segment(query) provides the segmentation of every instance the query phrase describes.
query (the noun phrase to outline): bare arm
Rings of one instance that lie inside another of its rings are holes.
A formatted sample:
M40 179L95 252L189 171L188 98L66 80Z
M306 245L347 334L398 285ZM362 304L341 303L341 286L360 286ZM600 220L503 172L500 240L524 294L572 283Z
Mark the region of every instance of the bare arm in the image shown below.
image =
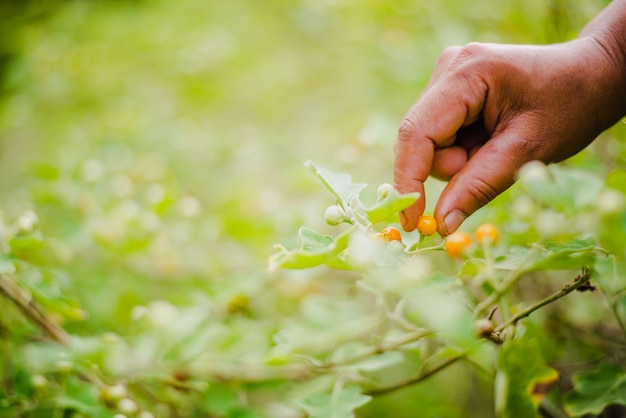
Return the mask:
M449 48L441 55L428 86L408 114L400 128L396 148L394 176L397 189L401 192L420 191L423 197L401 214L403 228L413 230L425 204L423 183L429 175L449 181L441 195L435 209L440 234L445 236L457 229L463 220L512 185L519 167L532 160L540 160L546 163L558 162L579 152L626 113L626 0L616 0L585 27L577 39L565 43L541 46L485 44L473 43L460 48Z

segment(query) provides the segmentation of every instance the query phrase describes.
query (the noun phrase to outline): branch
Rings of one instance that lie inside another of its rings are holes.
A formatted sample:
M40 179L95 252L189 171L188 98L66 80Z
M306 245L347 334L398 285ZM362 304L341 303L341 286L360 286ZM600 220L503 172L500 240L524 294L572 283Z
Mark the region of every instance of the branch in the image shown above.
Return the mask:
M453 364L459 360L464 358L468 354L465 352L461 352L443 361L435 366L424 371L417 376L394 384L386 387L370 389L370 390L364 392L364 395L375 396L381 396L392 392L418 383L424 381L438 372Z
M351 357L338 362L334 362L330 361L316 366L322 369L332 368L349 364L364 360L374 355L381 354L391 351L431 335L433 335L433 331L426 329L418 329L413 332L406 334L396 341L384 342L376 346L370 347L366 350Z
M572 283L565 284L561 290L551 295L544 299L539 301L511 317L506 321L499 325L494 329L494 333L498 333L507 327L515 324L520 320L528 316L534 311L555 301L580 288L588 283L590 279L589 269L587 267L583 267L582 273L577 276Z
M2 293L18 307L26 317L30 318L34 322L43 330L45 334L53 340L63 345L68 345L71 339L70 337L62 327L46 318L40 307L31 299L27 300L23 295L20 288L11 281L10 278L3 274L0 274L0 293Z

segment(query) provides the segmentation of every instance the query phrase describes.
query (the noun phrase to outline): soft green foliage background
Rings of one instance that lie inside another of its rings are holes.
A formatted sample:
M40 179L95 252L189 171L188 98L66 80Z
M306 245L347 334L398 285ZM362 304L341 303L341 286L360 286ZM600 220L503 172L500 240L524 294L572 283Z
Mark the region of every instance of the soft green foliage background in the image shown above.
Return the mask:
M302 163L308 160L373 186L391 181L394 139L403 116L425 86L441 49L470 42L553 43L571 39L605 2L526 1L288 0L172 1L132 1L2 2L0 33L0 210L4 236L0 273L14 274L49 314L82 343L70 360L76 364L97 364L104 384L147 382L163 385L140 404L158 416L272 417L327 416L334 407L349 414L368 400L351 386L328 404L330 379L313 379L293 388L287 379L256 383L254 365L287 363L294 352L317 356L368 329L375 315L367 300L351 296L356 272L325 269L268 272L267 261L277 241L289 248L300 246L297 230L304 225L328 233L321 214L334 199ZM566 164L583 170L556 177L563 182L536 194L530 183L516 186L468 221L467 230L485 219L502 226L507 245L526 245L546 237L565 240L590 233L623 264L626 217L618 212L595 220L597 196L608 186L624 198L626 128L620 125L603 135L593 146ZM44 415L63 407L94 416L113 416L113 411L94 406L103 403L74 374L60 380L51 399L33 389L31 374L45 375L52 381L65 354L39 343L38 330L5 298L0 299L0 371L6 383L0 393L0 416L10 416L41 394ZM460 363L432 377L427 384L377 397L358 410L359 417L436 417L493 416L496 389L481 370L493 365ZM585 330L551 337L550 321L540 322L525 332L536 336L545 359L561 363L562 387L551 402L559 406L578 363L589 369L624 345L608 318L604 299L596 293L563 300L549 315L560 315ZM378 381L395 381L423 359L408 350L375 366ZM534 282L521 287L521 300L539 300L551 286ZM599 413L608 401L593 408L584 406L585 395L575 392L571 411ZM173 373L194 375L189 387L177 392L168 385ZM432 207L441 184L428 182L428 206ZM376 186L361 193L368 207L376 201ZM618 296L624 284L607 280L605 287ZM432 263L449 270L456 268L438 254ZM569 272L556 276L556 287L573 277ZM601 368L596 374L619 374L621 369ZM493 348L485 347L481 359L489 359ZM586 386L594 372L580 376ZM596 267L610 272L611 263ZM610 402L626 402L624 394ZM376 286L382 277L368 277Z

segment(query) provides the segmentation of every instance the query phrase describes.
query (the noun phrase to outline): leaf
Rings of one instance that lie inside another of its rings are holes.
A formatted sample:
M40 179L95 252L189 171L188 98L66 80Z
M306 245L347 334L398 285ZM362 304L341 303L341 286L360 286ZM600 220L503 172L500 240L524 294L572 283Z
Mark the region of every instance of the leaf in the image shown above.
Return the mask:
M4 256L0 258L0 274L8 274L15 273L16 271L16 267L13 261L11 261L8 257Z
M367 403L371 400L371 396L362 395L360 389L355 386L350 386L331 394L315 394L306 398L301 401L301 407L309 414L310 418L353 418L355 409Z
M596 370L581 372L574 376L574 389L567 394L565 400L566 410L573 416L582 416L588 414L596 415L601 413L607 405L618 404L626 405L626 370L612 363L605 362L600 364Z
M399 194L396 190L391 190L384 199L379 200L376 205L370 208L365 211L370 222L374 224L382 221L404 209L405 209L414 203L419 198L420 193Z
M271 256L269 262L269 267L272 271L278 268L303 269L325 264L335 268L346 268L347 266L338 255L347 248L349 240L349 233L351 229L347 230L336 238L326 235L321 234L309 228L303 227L299 229L299 236L303 245L298 249L290 251L278 246L278 252Z
M311 169L315 175L319 177L325 185L342 203L346 207L351 203L353 199L358 199L361 191L367 187L367 184L361 183L352 183L351 175L340 173L334 173L315 165L312 161L309 161L304 164Z
M569 211L585 207L594 204L596 198L603 186L603 181L597 176L592 175L590 172L571 168L566 168L554 165L554 166L536 168L520 178L520 184L524 188L536 199L543 204L554 208L560 211Z
M522 270L526 271L541 270L564 270L593 265L597 259L595 241L590 238L586 239L575 239L571 241L559 243L547 243L543 249L531 248L522 253L509 254L503 257L499 258L495 265L496 268L504 270Z
M520 417L529 417L538 416L538 406L543 396L548 392L558 383L559 377L558 372L544 363L538 343L535 339L518 339L507 341L502 347L499 354L496 379L496 410L498 416L515 418Z
M366 372L370 372L377 371L389 368L401 364L405 359L403 354L397 351L390 351L376 356L370 357L364 360L353 364L349 367L357 370Z
M530 266L529 270L544 270L548 269L563 270L573 268L578 268L585 265L593 265L596 259L595 246L595 241L590 238L586 239L577 239L564 243L550 243L545 246L545 251L540 254Z

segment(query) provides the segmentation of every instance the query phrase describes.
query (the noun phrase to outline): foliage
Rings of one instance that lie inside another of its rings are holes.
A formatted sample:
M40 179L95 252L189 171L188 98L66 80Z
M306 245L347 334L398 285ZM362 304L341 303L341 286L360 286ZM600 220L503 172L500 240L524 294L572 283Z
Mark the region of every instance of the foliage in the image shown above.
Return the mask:
M384 182L390 177L392 148L399 119L427 81L438 52L447 45L472 41L545 42L569 39L602 4L566 5L559 2L445 2L438 4L403 1L203 1L75 2L29 2L0 6L12 29L1 32L3 91L0 113L0 388L0 417L273 417L411 417L520 416L585 416L624 404L623 388L626 302L623 235L626 231L624 164L623 127L616 127L565 166L528 165L517 185L466 221L463 229L470 234L487 221L499 230L498 242L473 243L460 258L449 257L441 237L401 232L402 241L387 242L379 232L398 225L397 213L418 197L400 194ZM427 181L427 209L431 211L441 183Z

